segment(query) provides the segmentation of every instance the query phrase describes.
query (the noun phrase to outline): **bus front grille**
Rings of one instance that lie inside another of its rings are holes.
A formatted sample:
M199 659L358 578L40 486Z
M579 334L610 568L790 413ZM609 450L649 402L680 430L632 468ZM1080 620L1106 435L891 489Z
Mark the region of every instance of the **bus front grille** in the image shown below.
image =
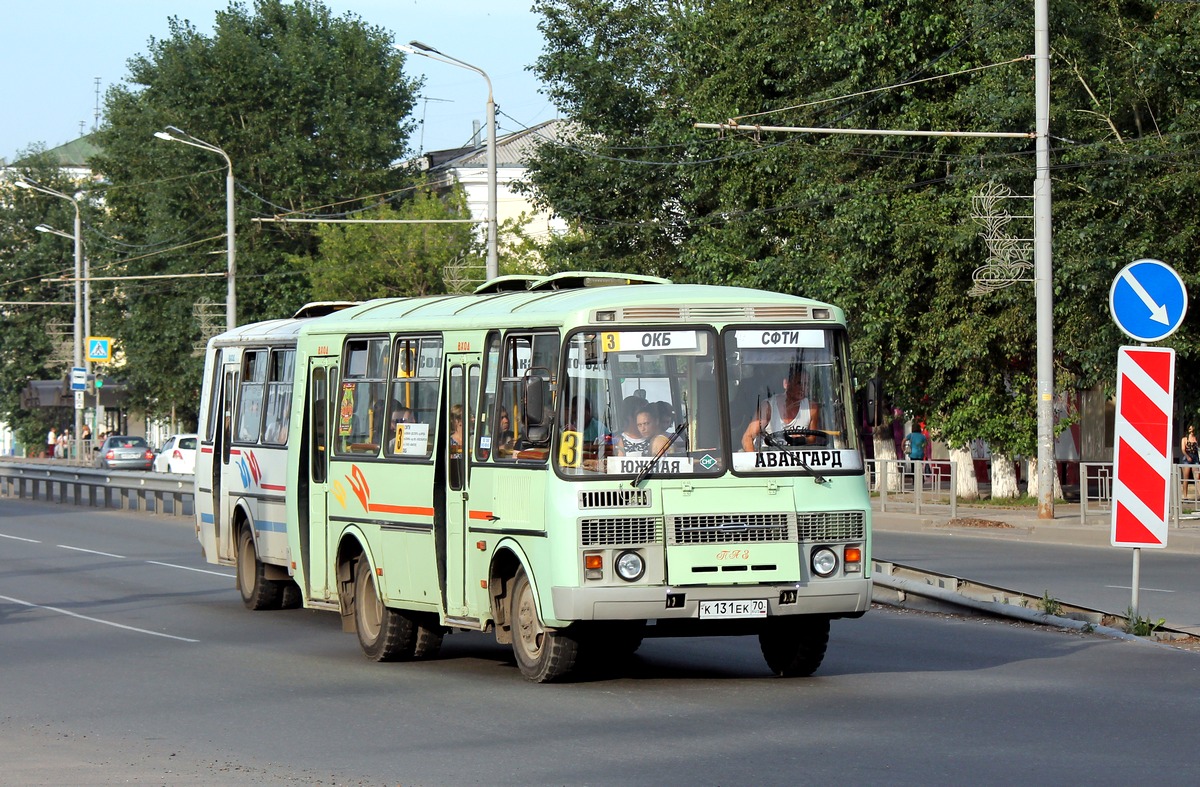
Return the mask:
M658 517L598 517L596 518L585 518L580 521L581 533L581 546L586 547L638 545L662 543L662 519Z
M797 514L797 529L800 541L825 542L858 541L865 538L865 514L861 511L806 512Z
M758 543L794 541L789 515L782 513L759 513L755 514L723 514L679 516L670 518L671 544L680 545L689 544Z
M580 509L613 508L643 508L651 506L651 492L647 489L610 489L580 490L578 501Z

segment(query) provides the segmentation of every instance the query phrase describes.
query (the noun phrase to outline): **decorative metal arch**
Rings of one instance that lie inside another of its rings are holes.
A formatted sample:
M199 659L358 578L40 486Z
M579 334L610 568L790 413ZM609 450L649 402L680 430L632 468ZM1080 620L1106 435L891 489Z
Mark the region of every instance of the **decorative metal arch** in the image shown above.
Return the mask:
M1034 239L1016 237L1009 233L1008 224L1015 219L1031 220L1032 215L1014 215L1004 206L1004 201L1016 199L1032 199L1032 197L1019 196L1006 186L989 181L972 200L972 218L983 227L981 234L989 253L986 263L973 272L973 286L967 293L972 296L981 296L1020 282L1032 282Z

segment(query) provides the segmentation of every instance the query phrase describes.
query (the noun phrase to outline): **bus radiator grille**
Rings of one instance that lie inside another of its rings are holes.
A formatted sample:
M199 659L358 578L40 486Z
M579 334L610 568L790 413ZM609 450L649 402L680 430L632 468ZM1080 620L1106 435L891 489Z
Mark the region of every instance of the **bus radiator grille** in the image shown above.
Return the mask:
M580 509L615 508L643 508L651 506L651 491L646 489L599 489L597 490L583 490L578 493L579 497L578 501Z
M865 538L865 514L860 511L845 511L843 512L806 512L797 514L797 529L801 541L824 542L859 541Z
M612 518L585 518L580 521L581 533L581 543L583 547L637 545L661 543L663 536L661 517L614 517Z
M671 543L676 545L695 544L751 543L787 542L795 540L788 513L734 514L723 514L678 516L670 518Z

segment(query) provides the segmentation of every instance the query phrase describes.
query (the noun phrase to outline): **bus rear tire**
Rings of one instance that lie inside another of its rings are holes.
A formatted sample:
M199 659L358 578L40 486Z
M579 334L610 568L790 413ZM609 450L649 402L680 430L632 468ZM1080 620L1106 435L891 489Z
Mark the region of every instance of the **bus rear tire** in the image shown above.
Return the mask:
M282 593L278 583L266 578L264 564L258 559L249 526L240 528L239 533L237 560L238 582L243 603L249 610L279 609Z
M414 659L418 644L418 627L413 619L399 611L385 606L376 587L373 573L366 559L358 559L355 576L354 597L355 627L360 645L367 658L376 662Z
M516 662L523 675L529 680L540 683L555 681L569 674L575 665L579 647L578 642L563 631L548 629L544 626L538 613L535 595L525 571L520 569L513 580L509 618L512 628L512 645Z
M769 668L777 675L783 677L807 677L812 675L822 663L828 645L830 622L828 618L819 616L791 616L769 619L766 627L759 634L760 648Z

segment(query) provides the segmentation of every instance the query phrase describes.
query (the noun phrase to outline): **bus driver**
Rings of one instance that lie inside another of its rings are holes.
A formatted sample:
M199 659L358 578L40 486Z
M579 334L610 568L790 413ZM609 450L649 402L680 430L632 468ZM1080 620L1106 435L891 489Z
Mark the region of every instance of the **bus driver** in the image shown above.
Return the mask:
M790 427L806 429L816 429L818 422L818 407L808 397L808 372L796 363L789 367L783 382L784 392L770 397L761 403L757 412L751 419L742 437L742 450L752 452L761 447L763 434L772 434Z

